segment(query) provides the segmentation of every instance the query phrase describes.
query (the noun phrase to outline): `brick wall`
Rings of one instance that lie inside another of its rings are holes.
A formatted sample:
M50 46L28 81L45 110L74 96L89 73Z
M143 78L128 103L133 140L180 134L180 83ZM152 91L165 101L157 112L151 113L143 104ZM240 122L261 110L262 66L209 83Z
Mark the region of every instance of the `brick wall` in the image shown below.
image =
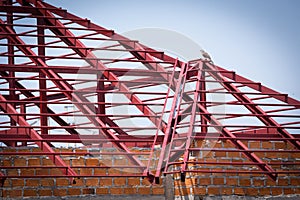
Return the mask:
M69 195L133 195L137 194L142 195L165 195L163 176L161 184L153 185L149 183L147 179L143 179L139 177L88 177L77 179L75 185L70 179L61 177L59 178L12 178L6 179L0 193L3 198L8 197L12 198L19 197L65 196ZM235 195L258 196L270 196L300 194L300 174L280 175L275 182L262 174L206 173L188 173L185 182L181 182L179 175L174 175L174 192L176 196L182 196L195 195L199 196L212 195ZM66 163L70 164L77 173L83 175L90 175L113 174L116 169L112 168L76 168L76 166L96 166L115 163L126 164L126 159L110 159L80 156L76 157L64 156L63 158ZM50 159L45 156L19 156L1 156L1 166L54 166ZM200 152L197 156L197 161L212 161L249 162L241 153L235 152ZM8 175L28 175L32 176L37 175L61 174L60 170L53 168L24 168L20 169L2 169L1 172ZM300 155L293 153L279 153L262 152L257 154L265 161L272 162L280 161L295 162L300 162ZM259 149L292 149L292 147L283 142L247 142L248 148ZM256 166L243 166L237 165L225 166L201 165L202 169L221 168L219 169L229 168L231 169L243 167L244 170L251 170ZM28 148L2 148L1 151L35 152L40 150L36 148ZM297 169L297 165L274 165L275 170L286 169ZM231 148L229 143L224 142L215 144L221 148ZM57 151L87 151L78 149L57 149ZM191 170L200 166L190 165Z

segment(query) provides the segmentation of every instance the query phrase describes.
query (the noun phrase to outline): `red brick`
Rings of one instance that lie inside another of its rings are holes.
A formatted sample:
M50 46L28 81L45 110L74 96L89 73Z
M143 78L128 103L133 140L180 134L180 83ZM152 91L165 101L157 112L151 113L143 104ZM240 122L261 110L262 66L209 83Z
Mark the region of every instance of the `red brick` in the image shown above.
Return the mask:
M92 169L90 168L81 168L80 171L80 175L92 175Z
M11 160L3 160L2 162L2 166L12 166L12 164Z
M226 185L233 185L237 186L238 184L238 179L236 178L226 178Z
M155 195L163 195L164 193L164 188L160 187L153 187L152 190L152 194Z
M108 172L108 174L119 174L121 172L119 168L116 168L112 167L107 170Z
M42 165L45 166L54 166L54 165L52 161L52 160L45 158L43 158L42 161Z
M72 167L77 166L84 166L84 159L72 159L71 164L72 162L71 166L72 164Z
M54 168L50 169L50 175L63 175L62 171L59 169Z
M131 187L129 188L124 188L124 194L130 195L131 194L136 194L137 193L137 189L135 187Z
M54 180L53 179L49 179L43 178L41 179L40 180L40 185L44 187L47 186L54 186Z
M276 185L276 181L272 180L268 178L266 181L266 186L275 186Z
M99 162L100 166L112 166L112 159L108 159L110 160L100 160L100 164Z
M86 179L86 185L89 186L97 186L99 183L99 179L97 178L90 178Z
M238 187L234 188L234 194L237 195L245 195L246 193L244 188L236 188Z
M254 141L256 142L249 142L249 148L252 149L260 149L260 142L258 141Z
M34 158L30 159L28 159L28 166L40 166L41 164L40 159Z
M257 196L259 192L259 189L258 188L254 188L250 187L251 188L246 188L245 190L245 194L249 196Z
M291 185L295 186L299 186L300 184L300 178L291 178L290 182L291 184Z
M114 178L114 185L117 186L122 186L126 184L126 178Z
M282 194L282 188L278 187L274 188L271 188L271 192L273 196L280 195Z
M200 178L199 181L200 185L210 185L211 183L211 178Z
M259 192L261 196L269 196L270 194L270 188L264 187L260 188L259 187Z
M23 187L24 185L24 179L11 179L11 181L12 187L16 187L20 186Z
M250 179L240 179L239 182L239 186L250 186L251 184L251 183Z
M68 195L80 195L81 193L81 189L79 188L68 188Z
M226 195L232 195L232 190L234 189L226 187L221 187L221 194Z
M67 158L63 159L64 163L69 166L71 166L71 162L70 159L65 159Z
M82 191L83 196L85 194L95 194L95 189L93 188L83 188Z
M223 143L223 147L226 148L234 148L234 145L227 141L226 141Z
M97 175L106 175L106 169L104 168L95 168L94 170L94 174Z
M10 179L4 179L3 187L11 187L11 183ZM1 188L0 190L0 197L1 195Z
M18 170L16 169L8 169L7 171L7 175L16 176L14 175L19 175Z
M207 191L208 195L219 195L220 193L220 187L208 187Z
M11 190L3 190L3 197L22 197L22 190L18 190L15 189Z
M256 179L254 180L253 181L253 185L256 186L264 186L264 180Z
M109 194L109 189L107 188L96 188L96 194L100 195Z
M240 158L241 157L241 153L239 152L227 152L228 157L231 158Z
M128 178L128 185L131 186L135 186L140 185L140 178Z
M215 151L215 156L218 157L226 157L226 151L217 151L216 153Z
M113 195L119 195L123 194L123 188L110 188L110 194Z
M41 189L38 191L39 195L40 196L52 196L52 190L50 189Z
M28 176L34 176L35 172L35 170L33 169L22 169L21 171L21 175Z
M287 143L285 142L274 142L275 148L276 149L286 149L287 145Z
M216 185L224 185L224 178L213 178L213 184Z
M26 166L26 160L21 158L16 158L18 159L14 159L14 166Z
M115 159L114 162L114 166L118 166L119 165L124 166L128 165L127 159L123 158L121 159Z
M207 158L211 158L216 156L213 155L215 155L213 151L208 151L210 152L203 152L203 156Z
M38 179L39 180L35 179L26 179L26 186L37 187L40 185L40 180Z
M49 175L49 169L36 169L35 172L36 175Z
M82 179L77 178L73 180L76 182L74 184L73 181L71 185L74 186L85 186L84 179L80 178Z
M141 195L148 195L152 192L151 191L150 187L142 187L138 188L138 194Z
M53 195L56 196L66 196L67 194L67 190L65 189L54 189L53 191Z
M292 187L290 188L283 188L283 191L284 195L294 194L295 193L295 189Z
M36 190L34 189L25 189L23 194L25 197L29 196L33 197L38 195Z
M69 186L70 185L69 180L70 179L64 178L57 178L56 181L56 186Z
M87 159L86 160L86 166L98 166L99 164L99 160L95 158L89 158Z
M193 188L193 193L196 195L205 195L206 193L206 188L204 188L200 187L202 188L196 187Z
M279 178L278 181L278 185L281 186L288 186L289 184L289 180L287 179ZM292 182L292 181L291 180L291 182ZM299 181L299 183L300 183L300 182Z
M262 148L267 149L272 149L273 148L273 144L270 142L261 142L262 144Z
M111 186L112 184L112 178L101 178L99 181L100 186Z

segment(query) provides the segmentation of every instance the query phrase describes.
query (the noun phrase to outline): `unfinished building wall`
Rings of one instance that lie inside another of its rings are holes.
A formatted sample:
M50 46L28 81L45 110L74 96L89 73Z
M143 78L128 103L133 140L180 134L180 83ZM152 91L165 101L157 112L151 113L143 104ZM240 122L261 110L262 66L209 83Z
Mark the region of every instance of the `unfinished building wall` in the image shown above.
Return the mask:
M79 179L75 179L76 183L69 178L65 178L61 171L57 168L47 156L39 155L22 155L22 153L34 152L38 152L39 148L33 148L26 147L22 148L2 148L1 153L8 153L1 156L1 166L2 172L14 178L7 178L1 188L1 195L3 198L55 196L90 195L158 195L163 197L165 194L165 176L160 180L160 184L151 184L147 178L137 177L108 177L116 173L117 168L107 168L104 166L123 164L128 160L115 158L110 160L84 156L62 156L64 161L70 165L78 174L84 176ZM254 170L252 173L187 173L185 182L182 182L179 173L173 176L175 196L226 196L230 195L247 196L280 196L300 194L300 177L296 174L280 174L275 182L263 174L254 172L256 167L249 167L245 165L242 168L249 171ZM242 169L240 162L249 162L241 153L233 152L211 152L205 155L200 152L194 160L207 162L216 161L221 163L229 159L233 163L237 162L237 165L228 166L233 169ZM271 163L282 163L274 166L278 172L282 169L292 171L295 166L290 163L300 161L300 153L274 153L262 152L260 157ZM247 142L248 147L252 149L266 149L280 148L284 149L289 148L287 143L283 142L269 142ZM83 149L62 149L56 149L56 152L86 152L89 150ZM222 164L218 165L208 165L202 166L208 168L225 168ZM215 144L224 147L230 148L230 144L225 142ZM8 155L17 151L20 155ZM193 169L194 165L190 165L189 169ZM286 161L286 165L281 164Z

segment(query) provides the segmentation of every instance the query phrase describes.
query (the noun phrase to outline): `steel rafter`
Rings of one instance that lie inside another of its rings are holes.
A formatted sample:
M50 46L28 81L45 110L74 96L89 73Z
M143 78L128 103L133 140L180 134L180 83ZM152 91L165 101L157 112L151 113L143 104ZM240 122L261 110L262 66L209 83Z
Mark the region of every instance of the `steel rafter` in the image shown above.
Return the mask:
M55 152L47 143L43 142L43 141L40 135L32 128L31 127L22 116L14 115L10 115L11 119L16 123L20 125L28 128L26 132L26 133L31 139L35 140L39 140L39 141L35 143L45 152L53 153ZM65 163L58 155L49 158L58 166L61 166L65 168L61 170L63 173L75 177L77 176L77 173L72 169L68 166ZM10 114L11 113L18 113L12 105L8 103L4 103L6 99L0 93L0 100L2 103L0 103L1 110L6 113Z
M83 100L84 102L84 97L80 96L79 95L75 93L63 92L64 94L69 100L74 101L81 103ZM53 81L56 85L59 88L65 91L74 91L71 86L67 83L63 81L63 82L60 81ZM47 77L56 79L57 80L59 79L62 80L61 77L51 70L46 70L42 69L41 72L47 76ZM82 105L84 104L76 104L84 113L89 114L93 114L93 111L87 106ZM32 55L32 56L37 57L37 56L33 51L28 48L24 48L24 46L20 47L19 47L22 51L28 55ZM105 124L97 118L89 118L97 127L99 124L103 127L105 127ZM47 68L47 64L44 63L42 59L35 59L32 57L32 61L36 63L38 65L45 66L43 67ZM18 37L14 37L16 38L12 38L12 39L16 45L20 44L24 44L24 42ZM117 146L129 153L130 152L127 147L123 144L121 143L117 143ZM116 140L118 140L118 138L107 130L104 132L108 133L108 135ZM132 160L142 166L143 165L140 161L133 157L132 156ZM11 32L13 31L8 28L3 30L7 32ZM0 20L0 24L4 24L3 21Z
M300 173L299 168L277 170L278 163L268 162L259 156L261 152L286 154L299 153L300 138L296 133L300 128L300 102L286 95L282 94L253 81L201 59L185 63L167 54L130 39L78 16L39 0L8 0L0 2L0 48L5 50L0 55L0 103L1 109L0 136L2 144L14 147L35 144L40 147L41 152L35 152L31 155L47 155L57 165L49 168L58 168L68 177L91 177L87 175L77 174L61 160L63 155L84 156L95 156L101 160L101 156L123 156L132 163L128 165L96 166L79 166L79 168L114 168L118 169L131 168L130 173L103 174L94 176L134 177L138 176L147 177L152 181L158 182L161 174L180 174L184 181L186 172L199 173L263 173L275 180L278 174ZM230 166L234 163L202 160L199 156L208 151L215 152L231 152L242 153L248 162L233 162L240 167L256 166L257 170L246 171L242 169L232 170L226 167L222 170L205 168L205 165L215 165ZM101 152L55 152L54 148L57 143L81 143L87 148L99 148ZM285 142L287 149L253 149L245 144L250 141L257 142L271 141L276 142ZM199 146L201 142L206 143L212 141L229 142L234 148L226 148ZM27 166L1 166L0 180L16 177L6 175L6 170L15 169L25 169ZM0 152L0 156L16 155L31 156L25 152ZM121 57L97 56L97 52L125 54ZM300 162L282 162L282 165L300 166ZM99 47L90 43L107 42L107 46ZM225 113L214 109L221 106L229 108ZM101 151L104 147L115 148L114 152ZM223 95L227 97L220 101L212 95ZM69 119L87 119L70 123ZM137 64L143 67L136 69L129 67ZM80 134L85 129L92 131L88 134ZM61 177L48 174L40 177ZM136 147L144 149L140 152L134 150ZM87 76L75 77L77 73ZM58 134L59 130L64 130L64 134ZM79 62L85 62L84 66L80 66ZM88 85L80 88L81 83ZM129 110L123 114L124 108ZM254 120L253 124L246 123ZM45 166L31 167L46 168ZM142 162L146 158L148 163ZM72 109L61 110L67 107Z
M229 91L233 92L233 94L232 94L235 98L241 102L249 103L244 106L254 114L259 114L261 115L257 117L267 126L272 126L276 127L279 133L284 137L294 139L294 137L285 130L281 128L281 127L278 123L265 113L262 109L255 105L255 103L249 98L240 91L237 87L232 84L228 83L224 77L220 76L219 73L213 73L209 72L215 79L220 80L223 82L223 86ZM298 149L300 149L300 141L290 140L290 143L296 147ZM214 68L211 64L207 63L208 68L212 70Z

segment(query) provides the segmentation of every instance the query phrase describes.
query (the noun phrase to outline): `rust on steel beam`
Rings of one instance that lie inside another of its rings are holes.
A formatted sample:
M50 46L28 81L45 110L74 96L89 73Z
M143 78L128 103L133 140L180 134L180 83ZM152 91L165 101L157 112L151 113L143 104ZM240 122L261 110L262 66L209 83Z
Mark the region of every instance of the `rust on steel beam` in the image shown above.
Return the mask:
M28 127L27 131L26 132L27 135L34 140L38 140L40 141L36 143L42 151L52 153L56 152L45 142L43 142L42 137L32 128L31 127L23 117L19 115L10 115L10 116L15 122L21 126ZM56 164L58 166L62 166L66 168L68 170L63 169L61 170L63 174L75 176L77 176L77 173L72 169L64 163L64 162L59 155L54 156L49 158L54 162L52 163ZM4 96L0 94L0 106L2 111L8 114L16 114L18 113L14 107L11 104L7 103L3 103L7 100L3 97Z

